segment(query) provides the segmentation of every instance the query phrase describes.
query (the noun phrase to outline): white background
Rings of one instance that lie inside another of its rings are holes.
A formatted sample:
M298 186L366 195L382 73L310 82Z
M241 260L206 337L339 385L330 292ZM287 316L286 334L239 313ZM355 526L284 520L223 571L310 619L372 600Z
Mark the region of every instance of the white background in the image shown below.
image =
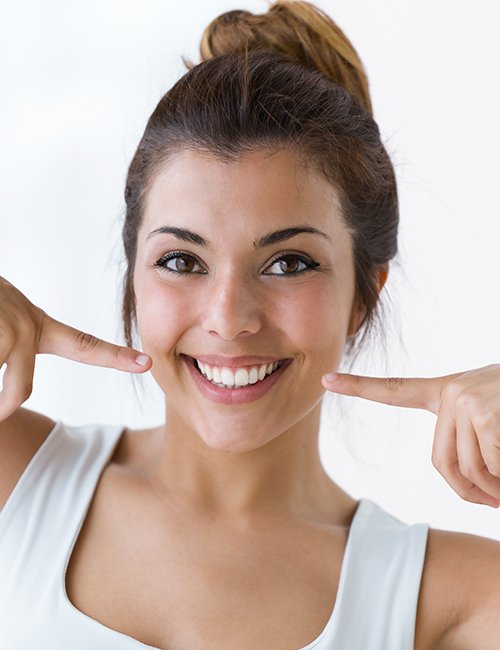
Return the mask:
M126 170L150 114L163 93L185 72L180 55L198 61L198 43L205 25L224 11L241 7L260 14L268 9L264 1L188 1L181 3L156 0L27 1L3 2L0 6L0 273L55 318L110 341L121 342L119 288L123 268L120 233L124 204L122 199ZM353 370L375 375L434 376L500 362L499 321L500 220L498 203L499 99L496 89L500 56L495 3L491 2L422 1L317 0L353 41L368 71L376 119L397 172L401 208L400 252L383 296L390 310L387 356L374 349ZM369 497L407 523L426 521L434 527L471 532L500 539L500 511L463 501L433 468L430 458L436 416L423 411L396 408L345 397L334 397L322 421L321 454L329 474L355 497ZM150 376L143 378L144 390L136 396L130 375L46 355L37 356L34 392L24 405L70 424L111 423L137 427L158 425L165 415L162 394Z

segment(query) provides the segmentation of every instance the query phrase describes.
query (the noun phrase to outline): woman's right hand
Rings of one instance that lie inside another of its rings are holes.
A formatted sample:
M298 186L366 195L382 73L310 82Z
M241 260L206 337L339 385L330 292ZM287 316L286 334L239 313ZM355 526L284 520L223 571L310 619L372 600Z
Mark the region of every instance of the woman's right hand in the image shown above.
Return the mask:
M17 288L0 276L0 369L5 362L7 366L3 379L3 388L0 392L0 422L8 417L29 398L32 392L35 363L35 355L40 353L53 354L87 364L106 367L124 371L140 373L149 370L152 364L150 357L130 348L117 345L108 342L57 321L29 301ZM145 364L141 365L136 359L142 356Z

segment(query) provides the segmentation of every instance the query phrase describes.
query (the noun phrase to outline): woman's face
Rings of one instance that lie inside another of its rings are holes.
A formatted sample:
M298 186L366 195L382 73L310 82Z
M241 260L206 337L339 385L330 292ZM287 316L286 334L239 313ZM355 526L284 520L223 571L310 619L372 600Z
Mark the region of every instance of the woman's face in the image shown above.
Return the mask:
M260 151L245 155L237 163L227 164L201 152L187 151L177 154L166 169L157 175L147 197L143 222L139 231L134 281L138 328L143 350L153 358L152 374L163 391L183 430L202 439L209 448L225 451L246 451L260 447L289 430L306 425L306 416L319 407L324 390L319 378L339 365L347 335L354 333L359 315L352 312L355 279L350 235L342 220L336 191L325 179L301 166L293 153L285 150L275 153ZM263 365L284 360L285 365L268 375ZM208 380L199 372L193 359L206 360ZM233 383L251 382L245 387L225 387Z

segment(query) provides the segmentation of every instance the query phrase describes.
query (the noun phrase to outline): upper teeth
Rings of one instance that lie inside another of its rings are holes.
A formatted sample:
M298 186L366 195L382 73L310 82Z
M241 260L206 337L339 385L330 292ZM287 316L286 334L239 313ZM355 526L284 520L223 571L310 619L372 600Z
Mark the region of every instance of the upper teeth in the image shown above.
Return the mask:
M249 384L253 384L265 378L265 376L270 374L282 364L282 360L249 368L239 368L234 372L229 368L225 367L211 366L196 359L196 363L202 374L214 383L231 388L243 387Z

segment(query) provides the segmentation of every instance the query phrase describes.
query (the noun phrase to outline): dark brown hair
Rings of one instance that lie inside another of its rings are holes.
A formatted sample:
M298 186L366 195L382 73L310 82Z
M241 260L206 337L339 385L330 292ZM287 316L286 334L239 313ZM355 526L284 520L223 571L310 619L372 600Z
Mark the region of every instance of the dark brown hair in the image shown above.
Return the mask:
M351 234L355 267L355 302L364 312L364 320L356 335L347 339L346 356L356 357L379 315L379 272L397 254L398 202L394 170L373 117L367 79L362 63L349 40L332 19L312 4L302 1L280 0L270 5L267 13L260 15L241 10L229 11L214 19L205 29L200 46L201 63L195 65L182 59L188 70L161 99L149 119L128 171L125 190L126 212L122 233L127 265L123 283L123 330L127 345L134 347L133 334L136 318L133 276L137 245L137 234L143 217L145 198L158 171L165 168L176 153L188 149L205 152L225 162L237 161L245 153L263 149L278 151L285 148L293 151L300 161L323 174L335 187L340 197L343 219Z

